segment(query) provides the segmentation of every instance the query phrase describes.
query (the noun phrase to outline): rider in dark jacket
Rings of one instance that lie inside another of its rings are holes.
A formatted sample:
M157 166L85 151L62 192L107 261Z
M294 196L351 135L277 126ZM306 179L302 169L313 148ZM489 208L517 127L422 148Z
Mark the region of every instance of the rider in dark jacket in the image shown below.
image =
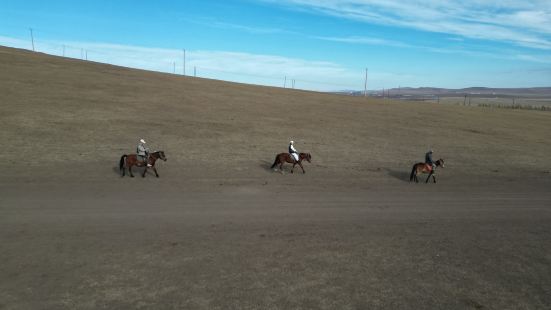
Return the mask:
M432 168L434 172L434 170L436 167L435 163L432 158L432 156L433 152L431 148L426 154L425 157L425 163L431 165Z

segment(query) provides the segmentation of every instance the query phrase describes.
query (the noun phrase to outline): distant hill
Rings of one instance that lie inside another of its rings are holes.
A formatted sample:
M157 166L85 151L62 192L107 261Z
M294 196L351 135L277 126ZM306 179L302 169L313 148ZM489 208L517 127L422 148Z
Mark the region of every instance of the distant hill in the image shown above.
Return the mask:
M369 96L379 96L394 97L404 97L408 96L421 97L429 97L433 96L446 97L455 97L459 96L472 95L480 97L490 96L505 97L539 98L551 98L551 87L517 88L499 88L473 87L458 89L452 89L428 87L421 87L417 88L407 87L403 87L399 88L394 88L368 91ZM342 91L338 93L360 96L364 95L364 91Z

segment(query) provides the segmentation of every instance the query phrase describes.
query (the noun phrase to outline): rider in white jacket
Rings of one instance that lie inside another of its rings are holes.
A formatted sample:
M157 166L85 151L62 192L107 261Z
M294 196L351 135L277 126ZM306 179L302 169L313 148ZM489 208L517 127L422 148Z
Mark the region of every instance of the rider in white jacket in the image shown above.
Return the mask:
M289 148L289 153L294 160L297 161L299 160L298 152L294 147L294 141L290 141Z
M147 166L150 167L151 167L151 163L150 165L148 161L149 157L149 150L145 145L146 143L144 139L140 139L139 143L137 147L137 154L144 163L145 165L147 162Z

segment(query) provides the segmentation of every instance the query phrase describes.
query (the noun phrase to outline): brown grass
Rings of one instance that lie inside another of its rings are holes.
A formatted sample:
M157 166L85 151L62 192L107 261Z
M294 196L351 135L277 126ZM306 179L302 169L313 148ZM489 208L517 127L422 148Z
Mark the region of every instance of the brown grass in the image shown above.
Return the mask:
M60 165L89 163L97 166L103 161L115 164L120 155L134 151L136 142L141 136L150 142L151 147L165 150L171 160L170 169L190 171L206 169L245 169L244 173L254 175L264 171L258 166L271 161L276 153L285 151L288 139L295 139L298 150L311 152L319 169L333 173L365 173L365 169L407 167L423 158L424 153L430 146L453 167L460 167L470 173L487 174L494 170L538 171L551 165L549 135L551 131L551 114L535 111L503 110L425 103L395 102L285 89L255 86L142 71L7 48L0 48L0 138L5 144L0 161L16 171L24 155L26 165Z

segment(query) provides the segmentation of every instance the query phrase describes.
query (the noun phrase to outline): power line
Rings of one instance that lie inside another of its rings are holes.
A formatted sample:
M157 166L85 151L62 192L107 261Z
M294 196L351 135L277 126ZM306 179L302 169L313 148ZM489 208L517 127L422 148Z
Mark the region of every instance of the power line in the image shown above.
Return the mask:
M65 44L61 42L43 41L36 41L40 46L45 45L48 52L58 54L61 47L62 57L70 57L78 55L78 50L80 50L80 59L88 60L88 52L95 53L96 61L115 64L120 63L123 65L129 63L130 67L143 68L149 68L149 70L156 70L167 65L163 65L158 61L165 62L160 59L156 59L131 52L130 50L102 50L101 46L94 50L86 49L87 44L74 44L79 46ZM240 80L240 77L248 77L265 80L265 83L280 85L281 77L277 77L277 72L273 75L268 75L220 70L200 67L199 69L207 72L211 72L211 76L216 79ZM337 83L340 81L323 81L295 79L284 74L284 79L283 88L290 87L295 89L297 81L304 89L310 88L315 89L322 85L330 86L336 88L357 88L351 85L357 83ZM182 74L186 76L187 56L187 50L182 48ZM28 28L31 38L32 50L36 52L36 46L34 40L34 32L38 31L42 33L41 29ZM367 85L368 69L365 68L364 95L367 96ZM166 71L176 74L176 69L177 61L170 61L173 68ZM193 76L197 76L197 66L193 66ZM259 85L262 80L256 81L252 81L248 81ZM132 59L141 61L139 63L131 62ZM268 82L268 80L279 81L275 83ZM222 74L230 75L225 78ZM51 52L53 48L57 52ZM110 56L106 58L102 56ZM165 70L159 70L166 72Z

